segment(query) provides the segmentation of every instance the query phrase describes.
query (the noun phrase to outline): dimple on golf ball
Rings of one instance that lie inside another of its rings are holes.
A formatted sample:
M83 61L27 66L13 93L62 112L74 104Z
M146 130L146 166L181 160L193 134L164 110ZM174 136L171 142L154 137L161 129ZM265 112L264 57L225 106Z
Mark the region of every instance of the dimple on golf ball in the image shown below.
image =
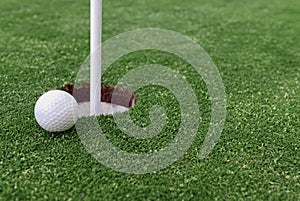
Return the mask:
M47 131L52 132L60 132L65 131L69 129L74 126L78 118L78 104L74 97L70 94L64 91L60 90L51 90L42 95L37 101L35 105L34 112L35 117L37 122L41 127Z

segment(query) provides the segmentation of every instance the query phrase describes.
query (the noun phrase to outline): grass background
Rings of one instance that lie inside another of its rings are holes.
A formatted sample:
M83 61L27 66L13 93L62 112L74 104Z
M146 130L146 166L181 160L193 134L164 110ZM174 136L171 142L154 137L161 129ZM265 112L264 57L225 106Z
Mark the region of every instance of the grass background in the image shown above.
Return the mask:
M186 155L171 166L155 174L131 175L116 172L103 166L87 153L74 129L59 135L50 134L44 131L36 124L33 113L35 101L43 92L60 87L67 81L73 81L81 64L89 53L89 2L82 0L75 1L65 0L0 0L0 113L1 117L0 132L0 200L197 200L300 200L300 156L299 152L300 136L300 111L299 107L300 93L300 38L300 2L296 0L256 0L252 1L222 0L200 1L159 0L122 1L112 0L103 2L103 40L108 39L122 32L140 28L152 27L174 30L191 38L202 46L212 58L219 70L225 85L228 100L226 126L218 144L208 158L202 160L198 159L197 154L206 131L209 118L209 104L204 104L200 107L203 120L195 142ZM108 135L115 144L129 151L147 151L165 146L175 133L178 119L176 104L171 95L164 90L156 93L158 89L153 86L139 92L142 103L131 112L141 119L136 122L142 126L148 122L147 110L153 102L161 101L161 105L166 106L172 117L160 141L137 143L130 140L116 129ZM118 67L103 79L114 82L123 72L141 63L153 63L174 64L180 73L186 66L183 62L155 52L131 55L114 65ZM188 80L197 93L198 100L207 103L208 99L204 83L191 71L187 71ZM111 117L101 117L100 120L104 128L113 130L114 124Z

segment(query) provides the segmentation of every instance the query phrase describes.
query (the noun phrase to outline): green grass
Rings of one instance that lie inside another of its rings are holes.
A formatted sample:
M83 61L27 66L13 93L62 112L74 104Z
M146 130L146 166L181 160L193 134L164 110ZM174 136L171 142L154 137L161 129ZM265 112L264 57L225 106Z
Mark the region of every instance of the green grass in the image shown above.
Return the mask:
M65 0L1 0L0 5L0 153L0 200L196 200L300 200L300 112L299 108L300 96L300 43L299 39L300 27L299 0L291 0L240 1L234 0L189 1L170 0L150 1L116 0L104 1L103 26L103 39L106 40L122 32L140 28L151 27L169 29L183 34L191 38L202 46L212 58L219 70L226 88L227 100L227 114L226 125L218 143L207 159L200 160L197 154L207 131L210 114L209 99L204 82L182 61L169 55L153 51L132 54L114 64L115 68L104 76L105 81L115 83L121 74L143 63L158 63L172 66L187 77L190 84L196 92L200 107L202 119L195 142L186 154L178 161L169 167L154 174L133 175L116 172L106 167L93 158L84 148L75 129L58 135L49 134L41 129L34 120L33 110L35 102L43 92L60 87L67 81L74 81L81 64L89 53L89 2L82 0L73 1ZM175 134L179 119L177 102L166 90L152 86L139 91L140 103L131 111L138 125L144 126L149 123L148 111L152 104L157 102L166 108L170 119L160 137L145 141L133 140L116 129L113 120L110 116L99 119L110 140L122 149L138 153L166 147Z

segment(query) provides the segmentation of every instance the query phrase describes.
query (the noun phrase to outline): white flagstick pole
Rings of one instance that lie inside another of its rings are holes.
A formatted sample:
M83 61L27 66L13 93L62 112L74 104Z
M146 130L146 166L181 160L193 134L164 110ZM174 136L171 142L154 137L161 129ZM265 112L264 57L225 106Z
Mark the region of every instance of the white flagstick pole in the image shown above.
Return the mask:
M90 115L92 116L96 115L100 115L101 88L101 53L102 31L102 0L90 0Z

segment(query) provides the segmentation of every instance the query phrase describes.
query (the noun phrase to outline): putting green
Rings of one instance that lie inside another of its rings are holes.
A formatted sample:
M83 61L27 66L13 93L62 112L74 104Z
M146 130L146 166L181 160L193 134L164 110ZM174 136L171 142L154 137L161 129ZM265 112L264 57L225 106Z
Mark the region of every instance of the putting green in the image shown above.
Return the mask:
M300 89L300 43L299 39L300 27L299 0L237 1L213 0L209 1L151 0L126 0L122 1L112 0L103 2L103 37L104 41L120 33L140 28L154 27L173 30L189 37L202 46L211 57L218 68L226 89L227 99L227 117L224 130L216 146L207 158L200 160L198 154L208 129L210 120L210 98L204 82L186 61L173 55L155 50L139 51L128 55L113 63L111 69L106 71L102 81L114 84L126 73L142 64L157 64L169 66L185 77L196 94L200 112L199 127L196 138L184 156L169 167L155 173L136 175L117 172L101 164L86 151L75 129L59 134L50 134L40 128L35 121L33 111L35 102L42 93L51 89L59 88L68 81L73 83L80 67L89 53L89 2L85 0L70 1L64 0L1 0L0 5L0 167L0 200L200 200L298 200L300 196L300 156L299 152L300 136L300 115L299 111ZM167 146L176 135L180 121L180 110L175 97L167 89L156 86L149 86L137 91L139 103L130 112L133 121L138 125L144 127L150 124L149 111L153 104L163 106L168 116L167 123L160 134L150 139L135 139L120 131L117 127L112 116L103 116L98 119L106 136L115 146L132 153L152 153Z

